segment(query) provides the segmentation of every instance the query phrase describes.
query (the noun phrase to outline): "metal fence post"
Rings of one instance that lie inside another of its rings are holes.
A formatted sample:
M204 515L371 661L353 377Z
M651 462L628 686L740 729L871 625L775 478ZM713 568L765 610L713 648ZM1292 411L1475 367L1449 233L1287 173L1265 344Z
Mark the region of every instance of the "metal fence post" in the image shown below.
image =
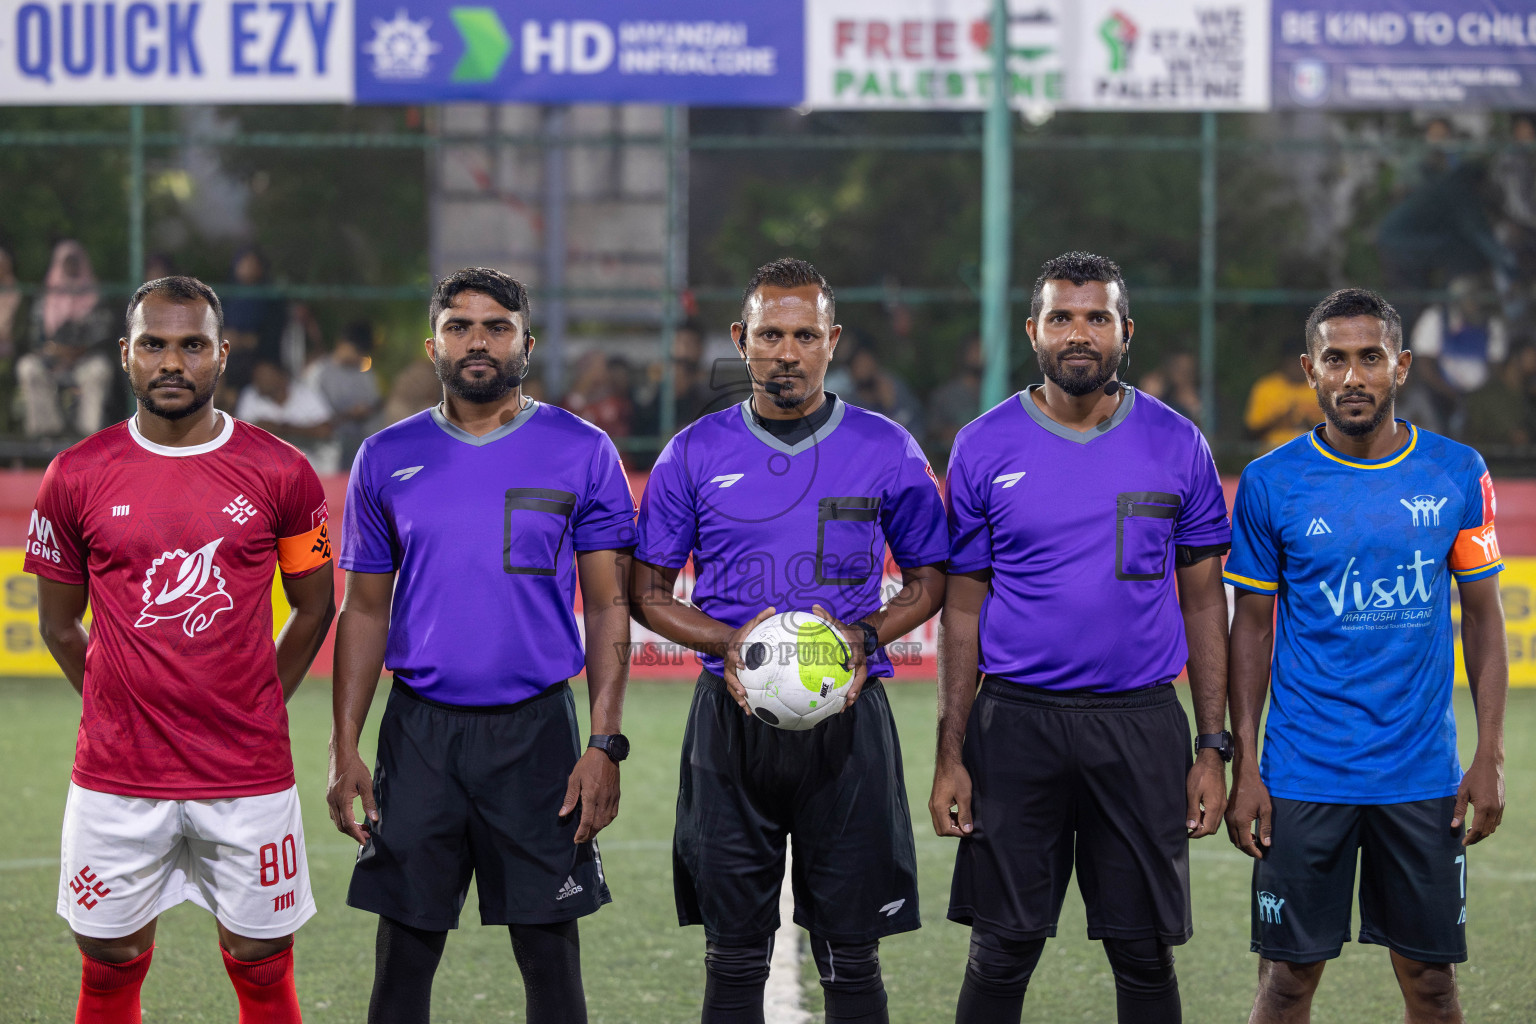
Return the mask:
M992 92L984 123L982 239L982 345L985 364L979 413L1000 403L1007 396L1009 381L1009 356L1012 152L1012 117L1009 104L1011 88L1008 66L1008 17L1006 0L994 0L991 18L992 34Z
M671 355L673 340L680 321L680 294L686 275L688 141L687 108L667 106L664 111L666 167L666 185L664 285L659 350L662 374L658 402L658 430L662 444L671 437L676 427L676 383Z
M544 289L547 295L544 328L537 332L544 354L542 361L542 379L548 401L558 401L564 394L566 371L565 343L568 323L568 308L566 291L567 263L566 210L568 155L565 138L568 133L569 111L567 106L551 106L546 109L543 128L545 140L542 224L543 234Z
M129 109L129 183L128 281L134 287L143 280L145 258L145 121L143 105L132 105Z
M1217 428L1215 307L1216 301L1217 153L1217 115L1210 110L1202 113L1200 193L1201 197L1199 305L1200 309L1201 425L1208 438L1214 438Z

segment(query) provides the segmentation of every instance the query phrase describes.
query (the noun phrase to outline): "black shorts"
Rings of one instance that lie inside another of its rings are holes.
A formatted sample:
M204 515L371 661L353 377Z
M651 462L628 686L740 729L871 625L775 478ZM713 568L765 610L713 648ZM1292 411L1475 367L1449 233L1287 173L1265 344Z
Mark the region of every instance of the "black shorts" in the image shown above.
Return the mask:
M974 832L959 841L948 918L1020 941L1055 936L1068 882L1075 866L1090 938L1155 939L1170 945L1184 943L1193 935L1189 893L1186 778L1194 760L1187 719L1170 683L1119 695L1058 693L990 679L983 683L967 724L963 760L971 778Z
M557 923L591 914L611 900L595 841L574 844L580 809L563 820L557 816L580 751L576 711L569 686L564 681L517 705L473 709L428 701L396 681L380 725L374 793L380 817L358 857L347 898L348 904L424 930L456 929L472 875L476 881L482 925Z
M914 839L905 791L898 737L887 694L878 679L869 679L853 708L803 732L781 731L743 713L718 675L700 674L684 737L674 845L674 887L680 925L703 924L708 941L733 945L753 944L771 936L779 926L778 906L787 836L792 839L795 922L818 936L840 943L863 943L920 927Z
M1304 964L1335 958L1349 939L1357 850L1360 856L1360 942L1384 945L1403 956L1424 963L1458 963L1467 960L1465 930L1466 850L1461 844L1464 828L1451 829L1455 796L1402 803L1378 805L1329 804L1273 798L1272 844L1254 865L1251 950L1268 959Z

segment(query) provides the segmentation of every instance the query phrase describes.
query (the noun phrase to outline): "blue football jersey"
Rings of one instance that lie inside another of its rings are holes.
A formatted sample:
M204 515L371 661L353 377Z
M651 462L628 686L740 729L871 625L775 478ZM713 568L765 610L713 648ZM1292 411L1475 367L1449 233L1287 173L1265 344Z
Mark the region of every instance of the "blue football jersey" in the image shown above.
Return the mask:
M1398 452L1373 462L1346 457L1326 443L1319 427L1251 463L1242 475L1233 513L1234 539L1224 578L1235 587L1278 597L1270 706L1264 732L1261 774L1273 796L1319 803L1386 804L1454 795L1461 777L1451 700L1454 677L1450 582L1477 580L1503 570L1494 527L1495 495L1482 457L1470 448L1400 421L1409 440Z

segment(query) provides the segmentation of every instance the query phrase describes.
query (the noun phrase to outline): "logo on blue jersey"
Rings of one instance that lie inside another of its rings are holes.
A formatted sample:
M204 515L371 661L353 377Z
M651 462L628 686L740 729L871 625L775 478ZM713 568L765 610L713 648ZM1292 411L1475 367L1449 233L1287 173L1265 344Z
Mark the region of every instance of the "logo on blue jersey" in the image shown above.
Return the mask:
M1372 626L1417 625L1427 621L1431 613L1429 606L1432 592L1423 571L1436 563L1434 559L1424 559L1421 551L1416 550L1413 562L1396 566L1400 573L1396 576L1378 578L1368 581L1350 578L1362 576L1354 567L1357 560L1351 556L1337 583L1337 589L1325 580L1317 585L1327 599L1334 614L1356 628L1368 628ZM1413 574L1411 588L1405 573Z
M730 474L724 474L713 477L710 482L720 484L721 488L727 488L732 486L744 478L745 473L734 473Z
M425 467L419 465L395 471L390 476L404 481L408 481Z
M1444 497L1437 499L1430 495L1417 495L1409 499L1400 499L1400 503L1409 510L1412 516L1412 525L1417 526L1438 526L1440 519L1440 511L1449 500Z
M994 484L1002 484L1004 489L1008 489L1013 487L1026 475L1026 471L999 475L991 482Z
M1278 925L1282 923L1281 908L1286 900L1266 891L1259 891L1257 895L1259 914L1261 922Z
M1317 517L1312 519L1305 535L1309 537L1333 533L1323 518Z

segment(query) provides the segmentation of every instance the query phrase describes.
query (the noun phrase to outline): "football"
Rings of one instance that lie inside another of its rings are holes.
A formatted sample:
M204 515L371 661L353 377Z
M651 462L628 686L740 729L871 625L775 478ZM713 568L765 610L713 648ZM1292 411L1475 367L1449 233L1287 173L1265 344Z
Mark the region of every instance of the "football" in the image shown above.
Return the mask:
M767 618L748 634L742 645L742 666L738 676L746 690L748 703L754 715L769 726L792 731L808 730L843 709L852 677L853 652L840 632L829 622L809 612L790 611Z

